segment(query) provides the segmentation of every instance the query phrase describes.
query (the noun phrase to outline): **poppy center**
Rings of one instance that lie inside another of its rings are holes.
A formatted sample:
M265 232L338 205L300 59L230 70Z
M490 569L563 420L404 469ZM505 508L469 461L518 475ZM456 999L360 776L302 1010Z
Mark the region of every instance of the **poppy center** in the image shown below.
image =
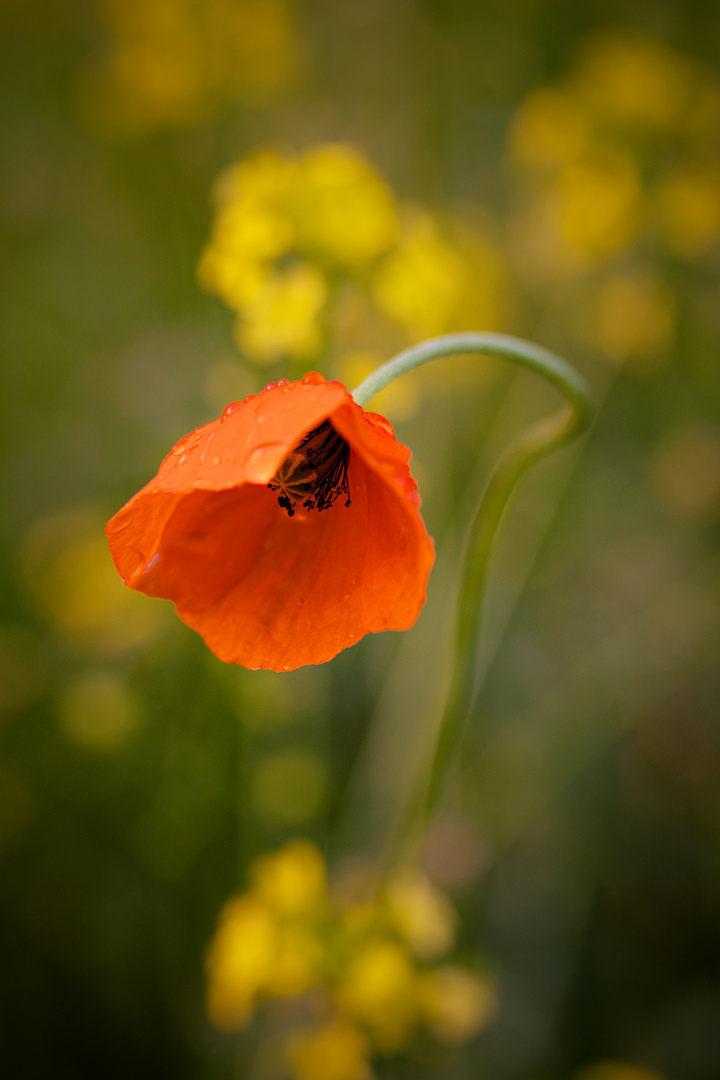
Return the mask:
M303 508L320 511L330 509L341 495L347 496L345 506L350 506L348 475L350 448L327 419L316 428L310 431L286 457L268 485L270 490L278 492L278 502L290 517L294 516L296 503L302 501Z

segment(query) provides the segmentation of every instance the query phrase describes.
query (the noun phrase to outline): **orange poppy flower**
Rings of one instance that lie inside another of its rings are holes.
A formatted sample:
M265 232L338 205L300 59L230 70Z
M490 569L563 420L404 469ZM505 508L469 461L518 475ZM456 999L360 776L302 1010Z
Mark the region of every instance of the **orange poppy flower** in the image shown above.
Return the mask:
M172 599L181 619L197 631L220 659L250 667L285 671L326 661L370 632L409 629L423 605L435 549L419 513L420 500L408 466L410 451L396 440L391 425L379 415L363 411L340 382L326 382L323 376L312 372L296 383L283 381L226 408L221 417L194 431L172 448L155 477L112 518L106 530L115 565L128 586L150 595Z

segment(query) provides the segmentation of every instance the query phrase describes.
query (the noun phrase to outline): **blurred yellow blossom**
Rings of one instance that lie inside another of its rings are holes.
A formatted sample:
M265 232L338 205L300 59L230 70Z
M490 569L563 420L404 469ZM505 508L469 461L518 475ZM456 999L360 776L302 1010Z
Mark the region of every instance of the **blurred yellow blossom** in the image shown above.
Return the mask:
M276 954L277 924L270 911L256 899L250 896L242 896L228 902L221 913L217 931L206 956L206 969L208 980L207 1009L212 1022L221 1030L232 1030L242 1026L250 1019L257 996L265 987L272 974Z
M611 276L599 286L595 295L593 316L587 328L587 339L604 353L607 358L616 363L639 357L652 357L669 344L675 329L675 302L669 289L651 272L637 270Z
M664 127L675 125L683 121L695 87L695 71L691 62L659 40L640 33L600 32L589 39L581 51L573 81L578 93L596 113L613 121L625 124Z
M720 240L720 160L701 165L690 165L676 169L661 179L656 190L656 202L660 228L669 248L682 257L693 258L701 255Z
M25 567L28 584L39 606L60 633L73 643L90 653L111 658L147 644L157 637L165 624L166 611L164 605L150 604L145 597L124 586L113 565L104 534L103 517L82 509L58 514L39 522L28 536L25 547Z
M605 149L599 153L579 159L539 181L534 189L522 197L511 211L509 225L511 246L518 275L532 283L541 283L582 275L604 264L628 247L636 236L641 220L641 195L638 172L630 155Z
M290 0L144 0L103 0L100 10L108 40L107 54L85 75L81 85L81 100L86 113L104 124L132 131L152 130L157 127L191 125L205 119L222 104L236 99L245 103L265 100L284 87L298 68L302 49Z
M360 266L368 264L386 251L395 241L398 231L398 217L394 198L390 189L383 179L355 149L345 144L329 144L312 148L301 158L297 207L299 242L301 248L339 265Z
M588 120L579 104L567 92L552 88L541 88L530 94L523 102L514 117L510 133L510 152L519 164L532 168L560 167L576 159L585 148L590 134Z
M370 1076L368 1061L369 1046L367 1040L357 1028L345 1020L335 1018L323 1026L296 1036L292 1041L289 1054L294 1076L299 1080L364 1080Z
M456 1044L464 1042L479 1032L485 1024L495 1003L494 990L488 982L456 966L445 965L423 974L420 989L421 1008L426 1022L434 1036L441 1042Z
M273 960L264 988L267 994L282 998L299 996L312 987L317 981L325 960L323 947L311 927L294 925L281 925L278 932Z
M213 188L213 199L216 211L211 238L202 254L198 270L201 284L220 295L232 309L238 310L252 298L270 272L272 261L289 251L295 240L295 231L290 204L297 177L297 163L266 149L250 155L221 174Z
M92 670L77 677L66 685L61 695L59 706L59 716L61 728L68 737L88 749L103 752L111 751L120 746L137 727L140 719L139 704L123 679L112 671Z
M561 171L548 195L557 232L571 254L581 264L594 265L624 249L634 237L639 223L640 201L639 177L633 160L619 151L577 161Z
M315 846L298 838L276 852L261 856L250 867L250 890L228 902L223 910L206 958L208 1013L215 1026L227 1031L243 1026L263 1000L303 996L307 1007L296 1009L298 1028L290 1038L287 1049L294 1080L369 1080L370 1055L394 1053L408 1046L422 1026L442 1043L461 1043L480 1030L490 1011L493 993L489 983L452 965L433 967L428 962L451 949L455 916L448 900L418 872L391 879L375 898L353 901L341 891L337 897L329 894L324 863ZM314 1027L303 1030L303 1016L323 1017Z
M327 888L325 865L316 847L307 841L299 839L289 843L277 852L265 855L257 859L252 866L251 877L254 892L269 906L278 911L286 913L296 913L308 910L324 902Z
M417 211L407 215L398 244L377 271L374 281L374 297L379 307L390 319L406 328L413 340L442 332L459 306L464 282L465 269L461 257L440 235L432 217L422 212Z
M216 214L211 237L201 257L198 271L201 284L219 294L238 315L236 337L241 350L256 363L268 363L283 357L307 358L319 350L323 337L323 316L328 297L327 272L352 271L374 261L393 244L398 229L395 202L388 185L356 149L344 144L320 144L295 157L262 149L222 173L214 189Z
M406 949L395 941L377 941L365 946L353 957L339 983L337 994L341 1009L366 1027L370 1034L374 1045L383 1052L394 1052L407 1044L418 1018L418 987L417 972Z
M236 327L236 338L241 349L259 363L270 363L285 355L300 358L309 357L319 349L322 331L319 317L327 296L327 287L324 277L316 268L305 264L296 264L285 270L266 277L242 308L242 316Z
M398 346L398 330L408 343L422 336L454 329L453 320L466 319L469 325L496 323L503 293L498 254L485 238L470 232L458 242L447 237L429 212L401 205L382 176L352 144L316 144L297 154L260 149L224 171L213 188L215 212L210 238L200 258L198 270L200 284L219 295L237 315L235 337L246 358L261 365L285 358L308 360L325 347L362 353Z
M518 108L508 134L508 155L513 165L514 185L509 215L509 240L518 276L529 285L542 287L588 276L642 244L644 258L648 247L690 258L701 256L720 239L720 165L716 143L720 105L720 84L710 69L647 34L621 31L594 33L582 45L565 78L531 92ZM600 287L597 320L606 327L598 331L609 356L648 354L664 345L672 333L674 308L667 288L635 282Z
M454 943L455 913L447 897L419 872L405 871L391 880L387 888L387 901L398 930L414 954L423 959L433 959L447 953Z

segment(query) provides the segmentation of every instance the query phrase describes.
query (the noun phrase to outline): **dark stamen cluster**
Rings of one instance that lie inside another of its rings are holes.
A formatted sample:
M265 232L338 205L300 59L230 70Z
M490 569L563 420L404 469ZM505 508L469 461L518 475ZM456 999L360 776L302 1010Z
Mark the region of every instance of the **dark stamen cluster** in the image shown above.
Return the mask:
M348 444L333 428L331 422L327 420L308 433L282 463L268 486L271 490L279 492L278 499L279 505L286 510L290 517L294 516L296 503L302 500L303 508L320 511L330 509L341 495L347 496L345 506L350 506L348 475L350 448Z

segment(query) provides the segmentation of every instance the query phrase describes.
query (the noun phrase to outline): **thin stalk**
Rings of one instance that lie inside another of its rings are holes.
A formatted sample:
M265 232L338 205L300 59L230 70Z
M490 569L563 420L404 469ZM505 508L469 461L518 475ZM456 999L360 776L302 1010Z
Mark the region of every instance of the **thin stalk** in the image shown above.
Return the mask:
M402 817L390 853L390 866L415 855L436 808L451 759L473 700L475 666L481 627L480 612L486 589L490 562L501 521L517 483L535 461L581 434L591 423L592 411L589 391L583 378L565 361L539 346L505 335L489 333L461 333L435 338L406 350L375 371L353 393L354 400L362 405L398 376L432 360L455 354L491 354L504 357L543 376L560 391L567 401L558 413L536 423L520 435L503 455L489 481L472 522L469 533L459 595L452 680L432 755Z

